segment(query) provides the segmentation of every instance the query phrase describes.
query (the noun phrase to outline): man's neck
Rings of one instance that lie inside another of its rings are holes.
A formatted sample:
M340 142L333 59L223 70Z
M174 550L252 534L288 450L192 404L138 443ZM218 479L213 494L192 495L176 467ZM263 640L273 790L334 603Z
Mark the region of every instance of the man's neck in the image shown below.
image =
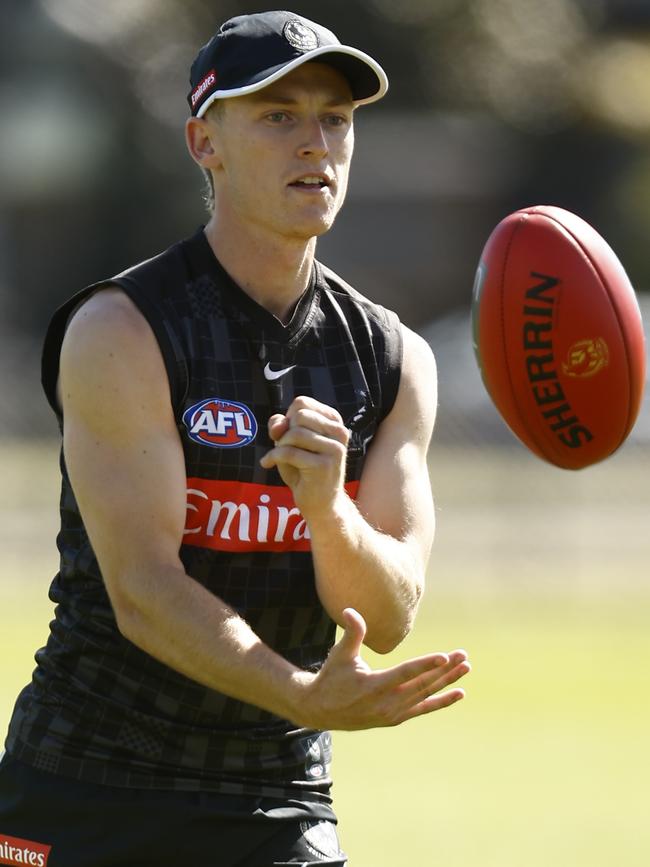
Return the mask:
M213 216L205 227L206 237L221 265L242 290L281 321L285 323L289 320L296 303L309 284L316 247L316 238L305 241L271 237L259 231L238 229L231 231L225 221L220 221Z

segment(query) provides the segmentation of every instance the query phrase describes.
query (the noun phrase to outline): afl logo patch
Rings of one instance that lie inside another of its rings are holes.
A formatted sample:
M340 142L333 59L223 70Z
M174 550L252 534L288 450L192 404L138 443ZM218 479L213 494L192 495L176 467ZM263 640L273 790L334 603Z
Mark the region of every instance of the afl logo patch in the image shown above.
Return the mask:
M208 398L197 403L187 409L182 418L191 439L200 444L220 448L232 448L245 446L253 441L257 433L257 422L251 410L243 404L218 398Z
M294 19L287 22L283 30L283 34L287 41L296 49L303 52L312 50L318 47L319 43L318 37L315 31L297 19Z

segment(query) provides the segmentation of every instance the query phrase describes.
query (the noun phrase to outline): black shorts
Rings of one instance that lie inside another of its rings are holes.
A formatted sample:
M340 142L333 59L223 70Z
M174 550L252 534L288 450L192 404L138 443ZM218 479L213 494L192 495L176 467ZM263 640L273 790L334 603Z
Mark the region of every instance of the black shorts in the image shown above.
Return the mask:
M266 799L230 798L210 793L135 790L84 783L43 772L5 755L0 764L0 863L44 867L280 867L286 865L345 867L347 860L339 846L334 821L311 815L307 807L303 813L300 805L282 806Z

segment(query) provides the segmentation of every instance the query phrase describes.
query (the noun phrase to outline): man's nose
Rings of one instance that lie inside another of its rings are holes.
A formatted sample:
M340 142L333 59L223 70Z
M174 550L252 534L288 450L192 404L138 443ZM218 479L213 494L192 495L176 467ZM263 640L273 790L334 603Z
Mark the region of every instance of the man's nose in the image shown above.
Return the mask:
M315 118L308 121L305 125L303 141L298 150L300 157L315 156L321 157L326 155L329 149L325 130L319 118Z

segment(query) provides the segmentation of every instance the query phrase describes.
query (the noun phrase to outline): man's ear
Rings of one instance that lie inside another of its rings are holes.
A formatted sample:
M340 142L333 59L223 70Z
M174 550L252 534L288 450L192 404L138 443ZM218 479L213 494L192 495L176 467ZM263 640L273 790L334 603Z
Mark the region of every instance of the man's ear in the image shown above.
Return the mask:
M185 137L188 150L193 160L201 167L206 170L217 169L221 166L221 157L218 138L218 132L213 125L201 118L189 117L186 122L185 129Z

